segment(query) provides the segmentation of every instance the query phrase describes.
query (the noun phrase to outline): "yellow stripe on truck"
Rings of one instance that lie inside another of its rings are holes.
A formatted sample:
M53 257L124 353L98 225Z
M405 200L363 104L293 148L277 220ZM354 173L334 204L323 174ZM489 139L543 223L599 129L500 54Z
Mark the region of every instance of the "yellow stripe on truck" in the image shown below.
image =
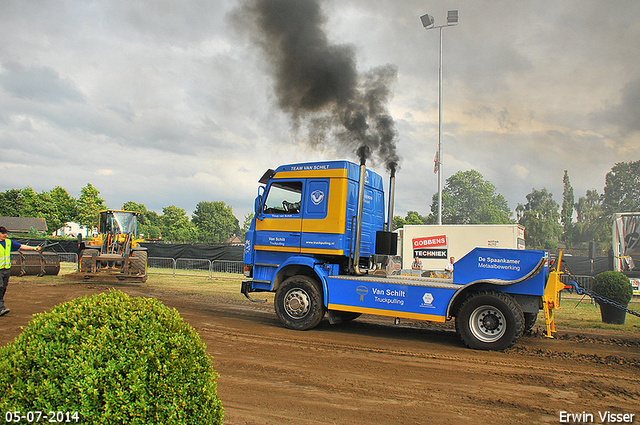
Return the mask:
M301 253L311 254L332 255L344 255L344 251L343 250L333 249L311 248L301 248Z
M276 246L271 246L257 245L253 247L256 250L271 251L288 252L292 252L296 253L300 252L300 247L296 247Z
M378 315L402 318L425 320L442 323L446 322L446 317L444 316L398 311L381 309L377 309L362 307L348 306L330 303L327 309L334 310L345 311L358 313Z

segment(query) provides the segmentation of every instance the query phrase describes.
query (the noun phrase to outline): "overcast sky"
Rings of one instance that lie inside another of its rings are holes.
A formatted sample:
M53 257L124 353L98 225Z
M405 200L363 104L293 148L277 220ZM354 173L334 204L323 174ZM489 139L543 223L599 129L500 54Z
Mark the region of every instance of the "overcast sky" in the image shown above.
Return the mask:
M225 201L240 221L251 211L259 179L266 169L287 163L337 159L357 160L355 154L308 147L291 128L290 116L278 108L269 64L230 15L240 2L229 0L84 1L78 0L1 0L0 5L0 191L30 186L39 193L60 185L76 198L88 182L98 189L109 208L120 208L125 201L134 201L160 213L165 206L176 205L191 213L199 201ZM396 122L400 169L397 176L396 215L414 209L427 216L438 183L432 167L438 136L438 30L424 30L419 17L425 13L433 14L436 25L445 24L447 9L459 9L459 25L443 29L443 177L474 168L490 181L514 209L534 189L547 188L561 204L563 171L567 169L577 198L592 188L602 193L605 175L615 163L640 160L640 1L505 1L321 0L326 19L325 29L329 42L353 47L359 73L391 63L398 69L388 109ZM388 180L383 164L373 167Z

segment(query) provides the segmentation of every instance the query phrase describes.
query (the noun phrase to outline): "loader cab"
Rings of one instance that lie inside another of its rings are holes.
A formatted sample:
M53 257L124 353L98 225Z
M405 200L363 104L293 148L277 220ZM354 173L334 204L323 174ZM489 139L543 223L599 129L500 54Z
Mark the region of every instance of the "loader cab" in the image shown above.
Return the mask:
M138 219L143 224L144 217L140 213L120 210L106 210L100 212L99 231L100 234L107 234L111 233L118 234L131 234L137 237L137 229Z

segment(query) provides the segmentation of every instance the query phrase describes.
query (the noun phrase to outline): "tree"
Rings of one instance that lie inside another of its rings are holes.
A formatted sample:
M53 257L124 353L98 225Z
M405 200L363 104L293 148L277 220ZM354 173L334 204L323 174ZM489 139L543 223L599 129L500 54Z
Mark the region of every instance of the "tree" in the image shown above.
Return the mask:
M21 195L21 190L17 189L10 189L0 194L0 216L13 217L19 217L21 211L23 207L23 201Z
M76 220L78 213L77 204L77 200L69 195L65 189L59 186L55 186L52 190L48 192L55 203L59 214L59 219L64 223Z
M403 228L406 223L406 220L400 216L394 216L393 219L393 230L400 229L398 228Z
M407 211L407 213L404 219L400 216L394 216L393 223L393 230L404 227L404 225L419 225L428 224L429 217L425 217L421 215L416 211Z
M446 180L446 184L442 194L442 222L448 224L506 224L511 223L510 217L510 210L505 199L501 194L497 194L494 185L488 181L484 180L482 175L476 170L460 171ZM438 209L437 194L434 194L431 209L432 213L428 221L433 221Z
M87 237L90 231L94 228L98 227L99 223L99 211L107 209L103 199L99 197L100 192L89 183L81 189L81 194L77 201L78 217L78 222L87 228Z
M568 248L571 248L572 244L573 228L573 221L574 201L575 201L573 188L572 188L567 170L564 170L563 182L564 186L563 195L563 201L561 213L561 221L563 228L562 238Z
M254 217L254 213L251 213L246 215L245 214L243 226L240 230L240 234L238 236L242 238L243 240L246 233L250 228L251 224L251 223Z
M197 230L194 224L190 222L185 210L173 205L163 208L163 214L160 218L162 223L162 234L164 240L176 242L195 242L197 239Z
M40 217L37 215L38 209L38 196L36 192L30 187L28 186L21 190L20 195L21 201L21 208L19 212L19 217Z
M208 202L201 201L197 205L192 217L192 223L198 228L198 240L202 242L207 242L220 243L225 241L235 234L240 232L238 219L233 215L232 206L226 206L223 201Z
M602 203L604 213L610 218L614 213L623 212L631 212L640 211L640 160L627 163L617 163L605 177L605 185Z
M573 238L575 243L583 243L593 241L597 242L602 249L607 249L611 246L610 220L604 213L602 205L602 197L598 194L596 190L587 190L585 197L580 197L575 205L577 216L577 220L574 227L574 234Z
M528 249L556 249L558 238L562 232L562 228L559 222L560 218L559 210L559 205L553 199L553 195L544 188L539 191L534 188L530 194L526 195L527 201L526 205L519 204L516 210L518 214L518 222L525 227L525 240Z
M128 211L140 212L144 217L144 224L138 223L138 235L143 235L147 239L159 239L161 236L161 229L162 225L160 217L156 212L147 210L144 204L138 204L132 201L124 202L123 208Z
M44 218L46 222L48 231L54 231L61 227L65 223L60 216L57 206L50 193L44 192L38 194L30 187L26 187L21 191L22 207L19 216L22 217L29 217Z
M36 211L34 216L44 218L47 224L47 228L49 232L53 232L62 227L66 222L59 210L57 204L49 192L43 192L35 196L36 203L35 205Z

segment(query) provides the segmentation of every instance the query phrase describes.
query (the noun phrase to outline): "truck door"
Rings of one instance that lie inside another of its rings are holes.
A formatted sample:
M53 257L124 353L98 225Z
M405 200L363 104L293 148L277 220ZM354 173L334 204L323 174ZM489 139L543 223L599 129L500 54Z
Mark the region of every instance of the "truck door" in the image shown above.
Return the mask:
M275 251L299 253L301 244L302 216L302 206L303 180L273 180L266 190L262 210L262 220L256 220L255 250Z

